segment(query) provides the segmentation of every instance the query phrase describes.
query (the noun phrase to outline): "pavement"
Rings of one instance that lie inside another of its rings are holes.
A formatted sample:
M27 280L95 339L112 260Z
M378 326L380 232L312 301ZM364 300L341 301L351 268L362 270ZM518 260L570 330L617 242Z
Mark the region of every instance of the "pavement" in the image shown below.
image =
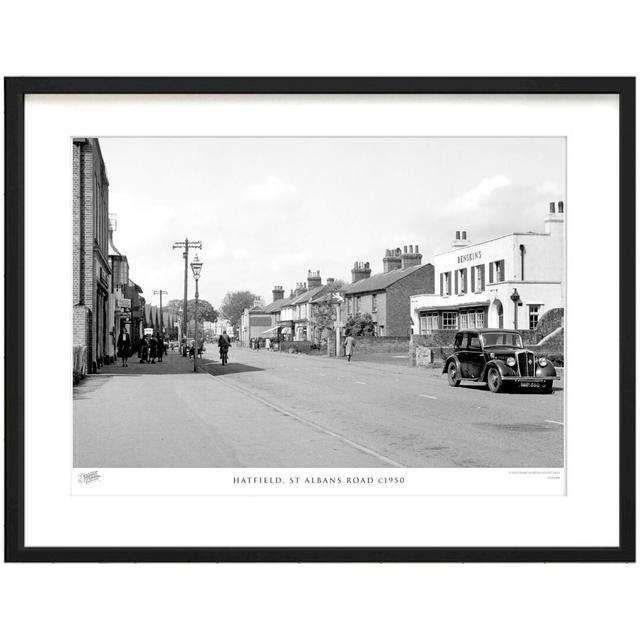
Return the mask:
M483 384L465 383L456 388L449 387L440 369L413 368L399 358L372 358L351 360L245 349L234 345L229 353L230 363L223 367L217 358L217 349L210 344L195 374L192 361L170 352L163 363L140 365L135 357L128 368L110 364L74 387L74 466L79 467L465 467L563 467L564 450L564 391L561 379L550 396L528 392L491 394Z

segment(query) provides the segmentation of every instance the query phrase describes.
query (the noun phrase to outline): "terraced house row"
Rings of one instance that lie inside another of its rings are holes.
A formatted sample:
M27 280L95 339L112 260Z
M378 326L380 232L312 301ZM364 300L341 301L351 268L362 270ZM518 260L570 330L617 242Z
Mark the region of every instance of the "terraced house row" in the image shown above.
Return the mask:
M286 298L283 285L273 286L271 303L258 302L244 313L241 331L242 341L247 343L253 338L273 337L289 341L321 341L337 324L343 328L347 319L359 316L370 318L374 335L379 338L424 336L424 344L446 344L456 330L468 328L508 328L522 330L530 343L554 339L556 349L562 350L565 297L565 207L563 201L549 203L549 211L541 217L541 229L536 231L518 231L473 243L468 239L466 231L456 231L450 250L435 255L432 262L423 264L418 244L386 250L381 262L381 270L373 274L370 262L355 261L349 284L329 277L323 284L320 272L309 270L305 281L299 282Z

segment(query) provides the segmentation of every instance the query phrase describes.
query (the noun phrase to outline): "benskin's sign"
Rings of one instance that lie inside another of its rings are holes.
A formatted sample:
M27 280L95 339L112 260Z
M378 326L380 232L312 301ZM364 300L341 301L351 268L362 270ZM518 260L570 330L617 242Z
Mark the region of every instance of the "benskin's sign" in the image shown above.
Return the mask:
M458 256L458 263L461 264L463 263L482 259L482 252L479 250Z

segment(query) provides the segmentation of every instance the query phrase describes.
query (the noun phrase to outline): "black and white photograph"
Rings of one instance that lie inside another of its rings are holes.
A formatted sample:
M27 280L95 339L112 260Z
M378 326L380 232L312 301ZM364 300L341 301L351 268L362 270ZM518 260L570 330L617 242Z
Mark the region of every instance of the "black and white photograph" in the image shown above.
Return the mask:
M566 139L562 137L118 137L88 135L71 139L73 264L73 467L91 472L78 475L80 483L93 483L105 469L359 469L446 468L563 470L565 458L565 240L571 208L566 198Z

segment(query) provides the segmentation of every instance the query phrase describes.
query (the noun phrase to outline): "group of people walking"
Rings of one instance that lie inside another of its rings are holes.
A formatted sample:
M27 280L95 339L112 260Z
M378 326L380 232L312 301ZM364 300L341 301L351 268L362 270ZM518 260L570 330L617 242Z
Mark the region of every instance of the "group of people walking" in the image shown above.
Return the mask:
M117 356L122 362L122 367L129 367L128 360L135 353L137 353L141 363L150 363L163 362L163 357L167 351L167 343L164 336L158 332L150 335L146 335L139 339L135 346L126 328L122 327L117 342Z

